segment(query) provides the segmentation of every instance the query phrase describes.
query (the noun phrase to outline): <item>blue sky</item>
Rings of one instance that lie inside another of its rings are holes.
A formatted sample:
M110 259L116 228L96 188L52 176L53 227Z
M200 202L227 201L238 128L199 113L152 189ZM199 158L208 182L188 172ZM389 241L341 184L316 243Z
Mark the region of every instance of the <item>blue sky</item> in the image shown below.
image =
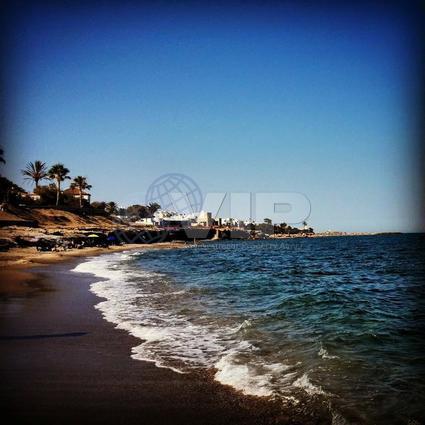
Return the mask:
M415 135L416 39L406 20L397 10L366 7L312 8L284 5L224 7L168 6L110 6L89 9L35 8L19 18L12 33L9 89L10 109L9 138L14 147L6 153L6 174L20 184L24 183L18 171L26 162L40 159L49 163L64 162L73 175L86 175L93 186L93 199L113 200L121 204L142 203L149 184L161 174L174 172L187 174L195 180L204 192L300 192L307 195L313 205L309 223L317 230L376 231L414 231L418 229L417 217L419 188L415 181L412 143Z

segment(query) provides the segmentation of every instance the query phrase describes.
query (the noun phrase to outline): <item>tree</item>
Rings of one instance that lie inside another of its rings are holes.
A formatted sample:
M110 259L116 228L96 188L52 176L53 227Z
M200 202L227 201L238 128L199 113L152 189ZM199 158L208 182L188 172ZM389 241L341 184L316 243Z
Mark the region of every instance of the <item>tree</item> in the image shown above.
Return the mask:
M95 201L91 203L91 207L96 210L98 210L105 211L106 205L106 203L102 201L102 202Z
M89 190L93 187L87 183L87 178L82 176L78 176L74 178L72 183L71 184L71 188L77 188L79 191L79 198L80 208L84 207L83 206L83 194L85 190Z
M147 207L148 210L151 216L153 216L157 210L158 211L161 208L159 204L155 202L153 203L149 203Z
M250 222L250 223L247 224L247 226L248 230L253 231L255 231L256 227L255 223Z
M55 203L56 197L56 188L55 184L51 183L49 185L45 186L39 186L35 188L34 193L40 196L40 200L41 204L46 205L52 205Z
M56 187L56 206L60 205L59 204L59 200L61 188L61 181L62 183L65 179L69 179L71 178L67 175L69 174L69 169L67 168L62 164L60 163L56 163L58 164L55 164L49 169L48 174L50 179L55 181Z
M22 175L23 175L25 180L29 180L35 182L35 189L39 188L39 182L44 179L48 178L48 175L46 163L38 160L34 162L30 162L27 164L25 169L21 170Z
M18 203L21 194L26 192L23 189L11 181L4 177L0 176L0 196L1 202L11 203L14 204Z
M160 210L160 206L159 204L154 202L155 203L149 203L147 206L138 204L132 205L126 208L126 214L128 217L145 218L153 217L156 211Z
M276 227L276 233L282 234L286 233L287 223L283 222L281 223L277 226Z
M0 149L0 162L5 163L6 163L5 159L4 158L4 151L1 147Z
M144 218L151 216L146 206L136 204L128 207L127 208L127 215L131 217Z
M112 202L108 202L105 207L105 211L109 214L116 214L118 211L118 206L115 202L111 201Z

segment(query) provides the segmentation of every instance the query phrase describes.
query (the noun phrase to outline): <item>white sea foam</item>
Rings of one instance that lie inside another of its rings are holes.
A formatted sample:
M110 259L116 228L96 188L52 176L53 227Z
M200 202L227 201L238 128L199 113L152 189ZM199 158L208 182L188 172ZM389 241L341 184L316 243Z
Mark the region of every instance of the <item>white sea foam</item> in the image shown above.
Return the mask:
M237 325L236 332L238 332L247 329L253 326L251 320L244 320L238 327Z
M180 365L190 368L197 367L211 366L225 347L222 341L223 335L230 334L231 328L222 328L216 331L211 327L190 322L186 317L180 316L168 309L167 302L171 299L184 301L186 291L172 287L163 280L163 276L157 273L148 272L141 269L133 270L123 266L118 268L116 262L125 260L122 255L109 255L94 258L77 266L74 272L91 273L104 280L93 283L90 288L97 296L107 299L96 305L105 319L143 341L140 345L132 349L132 357L136 359L153 361L159 366L181 371Z
M318 355L324 359L336 359L339 357L335 355L330 355L326 349L321 345L321 346L318 352Z
M252 371L248 365L244 364L237 364L233 362L233 356L229 354L224 356L217 362L215 366L218 370L215 375L215 379L223 384L232 386L237 389L246 394L261 396L269 396L273 395L273 388L270 387L270 380L268 375L260 375Z
M317 395L319 394L324 395L325 393L321 387L319 386L314 385L309 379L309 378L306 372L304 374L293 382L293 386L301 388L310 395Z
M271 396L275 395L275 388L272 383L274 378L281 376L285 371L289 369L289 366L280 363L268 364L242 363L238 359L242 351L246 350L247 347L240 346L235 349L222 356L214 366L217 370L215 377L216 380L223 384L232 386L245 394L259 396Z
M74 272L90 273L101 279L90 286L91 291L103 299L95 307L101 311L104 318L142 341L138 346L132 348L131 358L153 362L159 367L165 367L181 373L197 368L216 369L215 379L246 394L258 396L278 396L293 403L298 401L292 397L291 391L294 386L304 389L308 394L324 394L321 388L313 385L305 374L298 378L300 366L296 364L291 366L272 359L266 359L259 354L259 347L243 339L243 331L253 326L249 319L236 326L235 323L220 323L204 314L202 310L197 311L196 301L183 289L167 279L159 273L155 273L133 266L127 255L137 257L136 251L125 255L118 253L93 258L75 267ZM187 308L196 312L190 315L180 314L178 310Z

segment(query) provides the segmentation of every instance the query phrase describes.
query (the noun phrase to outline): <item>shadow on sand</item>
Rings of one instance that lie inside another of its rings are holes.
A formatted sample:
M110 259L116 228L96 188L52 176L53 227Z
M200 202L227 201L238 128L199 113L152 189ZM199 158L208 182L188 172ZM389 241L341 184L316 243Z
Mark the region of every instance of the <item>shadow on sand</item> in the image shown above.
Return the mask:
M72 337L76 337L83 336L89 333L86 332L70 332L72 333L68 333L46 334L35 335L13 336L0 336L0 340L25 340L52 338Z

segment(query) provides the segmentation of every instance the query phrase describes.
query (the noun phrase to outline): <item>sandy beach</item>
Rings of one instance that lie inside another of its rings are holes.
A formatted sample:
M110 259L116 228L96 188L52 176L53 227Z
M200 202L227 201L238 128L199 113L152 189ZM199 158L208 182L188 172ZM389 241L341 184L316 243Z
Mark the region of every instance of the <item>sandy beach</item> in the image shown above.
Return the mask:
M324 423L308 417L310 412L288 412L279 403L255 397L244 396L230 388L214 382L211 377L193 374L179 374L167 369L158 368L152 363L130 359L131 348L140 342L134 337L106 322L94 305L100 300L89 291L89 284L93 282L93 276L77 274L70 271L87 256L116 251L120 248L106 250L92 249L75 252L50 254L26 253L24 260L18 252L2 255L2 261L10 264L2 276L3 283L9 275L11 284L3 286L3 298L0 304L1 383L0 395L2 411L20 423L45 424L72 423L169 424L289 424ZM170 248L170 243L153 248ZM131 249L153 249L142 246ZM8 289L9 297L4 297Z
M2 136L0 143L0 407L4 424L66 425L425 425L425 346L422 336L425 325L425 178L422 112L425 3L421 1L293 2L231 2L153 1L61 2L31 1L25 3L6 1L3 9Z
M15 248L11 249L7 252L0 253L0 297L6 298L25 295L46 289L46 282L39 278L37 273L30 273L35 268L61 262L66 262L85 257L129 250L156 249L160 249L183 248L185 244L177 242L166 242L153 245L139 244L112 245L107 248L95 247L87 247L83 249L72 249L56 252L52 251L48 252L38 252L35 247L21 248Z

